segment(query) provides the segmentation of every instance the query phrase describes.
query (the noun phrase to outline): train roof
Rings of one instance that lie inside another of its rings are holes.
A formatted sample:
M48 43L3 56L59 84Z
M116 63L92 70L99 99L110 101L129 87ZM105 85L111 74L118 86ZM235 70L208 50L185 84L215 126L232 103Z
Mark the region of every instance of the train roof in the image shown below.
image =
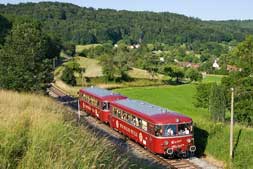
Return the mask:
M118 100L113 102L113 104L114 104L120 108L124 108L125 110L129 110L134 111L137 116L137 114L141 117L143 117L149 121L156 123L164 124L175 123L190 122L193 120L192 119L184 115L178 113L159 106L154 105L143 101L130 99L125 99L123 100Z
M84 88L80 89L80 92L87 93L93 96L103 99L109 99L110 101L110 98L126 98L126 97L121 95L117 93L112 92L112 91L101 88L95 87L86 87L88 88Z

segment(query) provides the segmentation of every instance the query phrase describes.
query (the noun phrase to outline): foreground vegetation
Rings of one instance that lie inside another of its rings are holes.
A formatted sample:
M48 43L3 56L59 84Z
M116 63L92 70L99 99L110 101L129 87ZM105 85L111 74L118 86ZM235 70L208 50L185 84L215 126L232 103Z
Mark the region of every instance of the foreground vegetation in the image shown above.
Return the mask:
M193 118L195 125L195 139L198 151L196 155L203 155L203 153L214 157L217 159L224 161L226 166L229 167L229 127L227 124L217 123L213 123L210 119L210 115L206 109L198 108L194 107L194 103L195 101L194 96L196 91L195 84L188 85L175 86L161 87L147 87L139 88L117 89L116 91L121 93L131 98L143 100L158 105L162 106L175 111L180 112ZM233 168L251 168L253 165L253 157L251 152L253 151L253 144L252 140L253 136L253 129L244 127L239 125L235 125L234 133L234 155Z
M84 128L76 127L71 123L72 118L64 107L58 104L52 100L43 96L31 94L19 94L14 92L4 91L0 90L0 168L10 168L8 169L17 168L88 168L124 168L131 165L131 162L126 158L124 154L119 154L114 146L110 145L106 139L107 138L100 138L93 132ZM137 164L133 164L134 167L139 168Z

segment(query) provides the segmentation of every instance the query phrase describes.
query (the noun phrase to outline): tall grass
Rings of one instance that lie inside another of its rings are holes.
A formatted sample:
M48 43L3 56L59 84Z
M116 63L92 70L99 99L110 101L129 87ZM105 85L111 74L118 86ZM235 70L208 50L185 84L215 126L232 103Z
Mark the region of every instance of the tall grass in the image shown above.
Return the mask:
M4 91L0 90L0 168L30 168L85 168L125 168L130 162L126 159L124 154L119 155L115 147L109 144L105 138L98 138L95 133L93 133L87 129L73 126L70 121L66 121L66 114L68 113L66 109L49 98L42 96L30 94L19 94L14 92Z

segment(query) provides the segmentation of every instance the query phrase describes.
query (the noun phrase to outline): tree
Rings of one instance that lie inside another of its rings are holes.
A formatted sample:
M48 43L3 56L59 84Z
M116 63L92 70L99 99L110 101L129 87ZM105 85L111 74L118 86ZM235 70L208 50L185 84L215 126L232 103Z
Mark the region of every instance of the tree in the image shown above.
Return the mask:
M246 37L245 41L241 42L236 48L234 51L234 54L235 56L238 60L239 64L243 70L245 72L249 73L253 73L253 36L249 36L247 37Z
M189 68L185 73L186 77L188 78L192 81L201 81L203 79L202 74L195 69Z
M108 81L119 80L117 81L125 80L125 81L129 80L129 78L127 74L128 66L128 60L127 55L124 54L120 49L116 49L111 55L106 54L100 57L100 63L102 66L102 68L103 74L106 80Z
M235 120L238 122L245 124L249 126L253 126L253 81L252 77L244 77L243 72L236 72L231 74L227 77L222 78L222 86L224 86L226 93L228 93L226 97L228 104L230 101L230 96L231 92L230 89L232 86L235 90L234 106ZM229 106L226 108L231 108Z
M179 83L180 81L184 76L184 72L183 68L175 66L167 66L164 68L164 72L169 75L172 79L175 78L176 78L176 82Z
M67 66L64 68L64 70L62 74L61 79L68 84L72 85L73 86L77 85L76 84L76 77L74 75L74 70L73 70Z
M12 89L20 91L38 91L45 90L48 84L53 81L52 66L52 58L58 56L52 56L51 50L54 49L54 43L51 43L50 38L43 33L41 29L41 25L37 22L30 20L25 19L21 19L15 23L9 35L6 39L5 45L3 47L0 54L0 88ZM58 55L60 54L54 51L54 55Z
M209 98L211 87L214 84L210 83L201 83L196 86L196 93L194 97L195 97L196 101L195 100L194 104L196 107L208 108L209 106Z
M5 40L5 38L7 34L11 27L11 25L10 21L9 21L4 17L1 15L0 16L0 46L4 44Z
M76 51L75 50L75 44L71 43L65 43L63 46L63 50L66 54L70 56L74 56Z
M148 71L151 75L151 78L154 79L154 78L157 74L158 70L158 65L159 61L157 56L155 54L147 53L144 57L144 69Z
M224 122L225 120L226 102L224 91L225 90L221 87L223 86L219 86L215 83L214 83L211 88L209 100L209 112L210 110L212 120L215 121Z

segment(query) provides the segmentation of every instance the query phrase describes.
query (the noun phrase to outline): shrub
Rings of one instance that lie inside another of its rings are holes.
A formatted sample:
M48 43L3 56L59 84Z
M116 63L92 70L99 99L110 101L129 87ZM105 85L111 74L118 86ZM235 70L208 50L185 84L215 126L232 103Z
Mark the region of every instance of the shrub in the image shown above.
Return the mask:
M76 79L74 75L74 71L68 67L66 66L62 74L61 79L68 84L69 84L73 86L75 86L77 82L76 83Z

